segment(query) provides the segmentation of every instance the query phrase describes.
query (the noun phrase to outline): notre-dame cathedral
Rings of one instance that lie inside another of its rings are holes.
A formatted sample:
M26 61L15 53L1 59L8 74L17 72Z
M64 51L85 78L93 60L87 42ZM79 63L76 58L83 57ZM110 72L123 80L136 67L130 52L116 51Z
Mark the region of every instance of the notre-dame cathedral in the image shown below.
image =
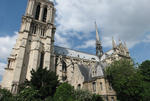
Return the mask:
M55 10L53 2L46 0L28 0L27 8L25 14L22 18L22 22L18 37L15 45L8 59L8 64L5 70L5 74L4 74L1 86L9 90L15 94L18 92L18 85L22 83L27 79L30 80L31 76L30 72L32 69L36 70L40 67L46 68L50 70L55 71L59 78L60 82L67 82L72 85L76 89L80 89L89 90L90 92L99 94L103 97L105 101L116 101L116 94L109 83L104 76L104 69L115 60L119 60L121 58L130 58L129 52L127 46L121 42L117 43L112 38L112 49L105 53L104 53L102 49L102 45L100 41L97 26L96 27L96 53L95 55L82 52L54 45L54 38L56 29L54 21L55 19Z

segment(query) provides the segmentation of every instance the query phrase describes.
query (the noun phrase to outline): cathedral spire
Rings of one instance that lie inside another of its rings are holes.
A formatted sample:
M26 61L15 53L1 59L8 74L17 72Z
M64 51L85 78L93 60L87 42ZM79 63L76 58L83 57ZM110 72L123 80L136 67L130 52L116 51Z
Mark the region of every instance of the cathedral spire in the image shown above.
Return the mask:
M116 47L116 43L114 39L114 37L112 37L112 45L114 50Z
M100 42L98 30L96 22L95 22L96 34L96 41L98 42L99 41Z
M124 42L124 46L126 51L129 52L129 50L128 50L126 42Z
M96 34L96 54L100 59L103 54L102 46L100 40L97 26L96 22L95 21Z

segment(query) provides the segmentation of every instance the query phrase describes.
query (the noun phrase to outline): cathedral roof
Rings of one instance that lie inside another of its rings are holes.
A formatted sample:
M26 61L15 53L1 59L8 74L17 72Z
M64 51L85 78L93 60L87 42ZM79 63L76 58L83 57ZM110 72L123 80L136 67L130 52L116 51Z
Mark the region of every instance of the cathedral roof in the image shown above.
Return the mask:
M84 78L84 81L90 81L92 78L90 73L90 69L87 65L83 65L82 63L82 65L78 65L80 71Z
M84 78L84 82L88 82L93 80L94 79L98 77L103 77L104 75L104 69L107 65L106 64L101 62L97 62L94 67L94 69L92 67L92 66L85 65L83 64L78 65L79 70ZM93 74L93 70L97 72L96 73L96 74L93 75L92 72Z
M95 55L82 52L74 50L71 49L58 46L54 46L54 54L59 55L61 55L66 56L79 58L84 59L95 61L99 61L99 58Z

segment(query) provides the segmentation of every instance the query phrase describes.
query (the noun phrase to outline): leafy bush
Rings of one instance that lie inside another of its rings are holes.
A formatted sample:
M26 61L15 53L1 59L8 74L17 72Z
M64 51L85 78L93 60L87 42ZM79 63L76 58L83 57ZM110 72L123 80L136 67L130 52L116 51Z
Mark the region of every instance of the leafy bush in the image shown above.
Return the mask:
M70 84L64 83L60 85L57 89L54 97L54 101L103 101L100 95L93 94L88 91L78 90L74 90L74 89Z
M34 89L30 87L28 87L24 89L16 96L16 101L42 101L40 98L39 91Z
M0 89L0 101L15 101L15 97L13 97L13 96L8 90L4 89Z
M73 100L73 95L72 97L74 89L71 85L68 84L68 83L64 83L60 85L56 90L56 92L54 96L54 101L68 101Z

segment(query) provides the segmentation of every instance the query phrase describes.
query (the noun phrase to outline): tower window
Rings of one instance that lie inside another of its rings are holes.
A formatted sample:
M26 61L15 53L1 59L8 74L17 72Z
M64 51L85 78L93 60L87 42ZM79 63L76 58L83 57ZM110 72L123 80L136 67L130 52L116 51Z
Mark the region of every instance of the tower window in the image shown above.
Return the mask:
M45 36L45 29L43 28L41 28L41 36Z
M47 8L44 8L43 18L42 21L45 22L46 22L47 16Z
M10 67L11 62L9 58L8 63L8 68L10 68Z
M41 52L40 63L40 68L43 68L44 60L44 52Z
M96 82L93 82L93 92L96 92Z
M36 34L36 29L37 31L36 25L32 23L31 26L31 32L32 34Z
M100 84L100 89L103 90L103 85L101 81Z
M36 9L35 19L38 20L39 19L40 9L40 5L38 5Z

